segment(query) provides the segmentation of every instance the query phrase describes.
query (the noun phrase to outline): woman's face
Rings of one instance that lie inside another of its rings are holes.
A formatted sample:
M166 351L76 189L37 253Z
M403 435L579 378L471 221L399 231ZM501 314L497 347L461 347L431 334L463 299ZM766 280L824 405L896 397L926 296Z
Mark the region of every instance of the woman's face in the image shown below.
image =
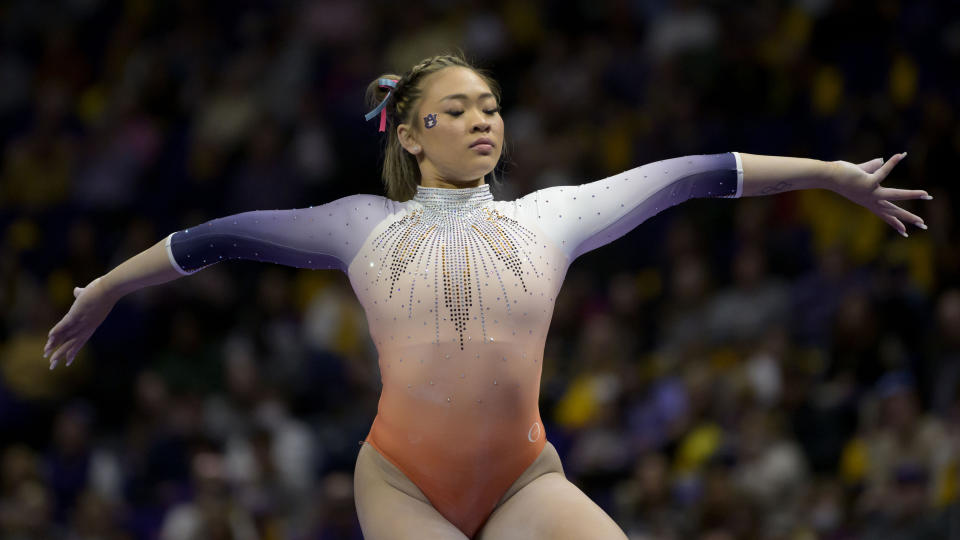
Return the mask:
M406 150L416 156L421 170L421 185L428 187L471 187L482 184L484 176L496 167L502 152L504 126L496 100L487 84L471 69L460 67L449 67L428 76L423 80L424 90L412 124L402 124L397 128L399 140ZM475 144L481 139L487 139L489 144Z

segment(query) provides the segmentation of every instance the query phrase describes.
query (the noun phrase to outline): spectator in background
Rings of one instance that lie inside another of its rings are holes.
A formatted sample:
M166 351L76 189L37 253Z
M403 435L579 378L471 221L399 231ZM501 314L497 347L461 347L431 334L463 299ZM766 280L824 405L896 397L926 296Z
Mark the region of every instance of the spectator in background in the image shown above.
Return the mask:
M949 445L942 421L920 410L913 377L907 372L898 371L885 374L877 384L875 392L880 405L877 428L860 439L854 439L848 446L848 463L860 460L864 490L860 502L862 512L878 512L889 517L905 503L913 509L902 508L909 513L916 510L914 500L918 489L927 508L934 508L941 503L944 486L956 480L949 477L948 465L955 450ZM900 493L901 488L909 493Z
M791 336L798 345L821 347L826 347L830 338L830 323L842 299L863 277L864 272L853 270L848 254L838 242L823 251L817 254L814 269L798 278L792 286L791 297Z
M313 501L314 507L311 516L313 521L308 538L347 540L363 540L355 510L354 497L354 485L351 477L348 473L340 472L333 472L325 477Z
M618 520L624 524L624 528L630 538L676 540L682 537L681 532L690 530L685 514L676 507L671 496L671 476L668 459L660 452L648 452L640 455L634 462L634 468L630 477L619 483L615 492Z
M912 464L903 463L890 472L889 485L890 490L875 517L870 518L863 537L867 540L932 540L944 538L946 530L942 514L929 505L930 476L926 468Z
M78 497L76 505L70 519L69 532L66 538L70 540L130 540L132 536L120 528L122 514L119 505L102 497L93 491L85 491Z
M737 252L732 263L733 286L717 292L714 296L707 311L705 328L712 345L749 345L758 340L768 329L778 326L786 326L788 319L788 289L782 280L767 276L766 259L761 247L751 244L744 244Z
M54 521L54 514L53 507L55 503L53 495L43 482L36 480L29 480L19 484L11 497L0 512L0 526L6 540L59 540L65 538L66 532L65 528Z
M172 508L165 518L160 536L162 540L193 540L200 538L215 540L256 540L259 536L252 517L235 499L231 492L222 457L218 452L196 452L192 459L192 480L194 495L191 499Z
M113 454L103 449L94 447L93 434L93 412L87 404L77 403L59 413L54 425L53 446L45 458L45 467L48 476L47 480L55 496L55 515L57 521L64 522L68 516L74 512L78 498L87 490L109 500L118 501L121 487L119 465Z
M935 333L928 351L932 361L931 378L927 386L931 391L931 410L941 415L950 413L960 389L960 289L949 289L940 296L935 307Z
M76 140L63 129L64 117L70 104L70 97L64 88L55 81L37 89L35 108L37 117L30 131L8 144L4 150L3 167L0 171L0 208L6 207L8 212L13 205L30 214L37 214L65 202L69 196L71 175L76 159Z
M803 512L795 530L798 537L808 536L825 540L838 540L852 537L852 531L844 518L848 513L843 485L837 480L830 478L818 478L813 484L806 494L806 501Z
M738 460L734 473L734 479L740 491L760 513L759 521L765 537L781 537L796 527L800 512L800 506L806 489L807 467L799 446L786 435L780 418L770 411L753 404L748 404L739 424L737 456Z
M701 351L708 345L708 337L703 330L707 325L710 299L709 291L710 281L708 265L700 255L692 254L677 259L670 273L671 277L669 288L670 295L665 301L658 342L660 348L666 354L683 355L689 352Z

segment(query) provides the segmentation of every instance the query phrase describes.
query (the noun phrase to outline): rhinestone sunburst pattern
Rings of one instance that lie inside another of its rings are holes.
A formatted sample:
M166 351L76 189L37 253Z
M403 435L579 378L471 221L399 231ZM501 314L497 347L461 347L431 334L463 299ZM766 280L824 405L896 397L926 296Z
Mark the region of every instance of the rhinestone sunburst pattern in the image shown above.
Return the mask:
M389 301L403 292L396 284L402 275L411 274L407 318L413 318L413 299L427 297L417 293L418 279L433 280L435 342L440 343L440 303L450 315L447 319L459 335L460 349L464 349L464 335L469 320L478 314L483 338L487 340L484 301L480 285L481 278L496 277L507 313L511 313L512 300L504 279L512 273L525 293L529 293L525 273L539 279L543 274L533 261L530 252L536 241L535 233L488 205L480 204L466 204L461 200L446 201L442 198L428 198L421 195L423 206L392 223L371 241L379 270L374 281L388 280L391 288L385 300ZM474 198L471 203L490 202L490 198L480 201Z

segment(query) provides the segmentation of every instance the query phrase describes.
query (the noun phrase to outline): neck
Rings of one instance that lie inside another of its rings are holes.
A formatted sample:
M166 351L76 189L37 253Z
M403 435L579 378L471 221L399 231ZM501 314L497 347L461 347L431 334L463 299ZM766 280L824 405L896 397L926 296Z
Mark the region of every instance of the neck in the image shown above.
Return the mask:
M424 177L421 182L420 185L424 187L454 189L473 188L485 184L483 176L475 180L463 182L453 182L438 178L428 177Z
M421 178L420 185L424 187L454 189L472 188L485 184L483 175L476 179L467 181L451 180L444 178L428 159L423 158L422 153L418 158L418 163L421 174Z
M456 189L418 185L413 199L421 204L426 208L432 209L447 210L451 209L458 210L478 208L494 200L487 184L481 183L475 186L469 186L457 185Z

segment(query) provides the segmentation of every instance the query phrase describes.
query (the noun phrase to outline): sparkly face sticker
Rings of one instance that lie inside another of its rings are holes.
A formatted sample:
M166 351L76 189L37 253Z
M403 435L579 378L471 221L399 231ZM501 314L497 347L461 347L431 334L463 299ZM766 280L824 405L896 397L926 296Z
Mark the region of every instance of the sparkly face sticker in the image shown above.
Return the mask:
M423 119L425 128L429 129L435 127L437 124L438 114L434 113L432 114L427 114Z

